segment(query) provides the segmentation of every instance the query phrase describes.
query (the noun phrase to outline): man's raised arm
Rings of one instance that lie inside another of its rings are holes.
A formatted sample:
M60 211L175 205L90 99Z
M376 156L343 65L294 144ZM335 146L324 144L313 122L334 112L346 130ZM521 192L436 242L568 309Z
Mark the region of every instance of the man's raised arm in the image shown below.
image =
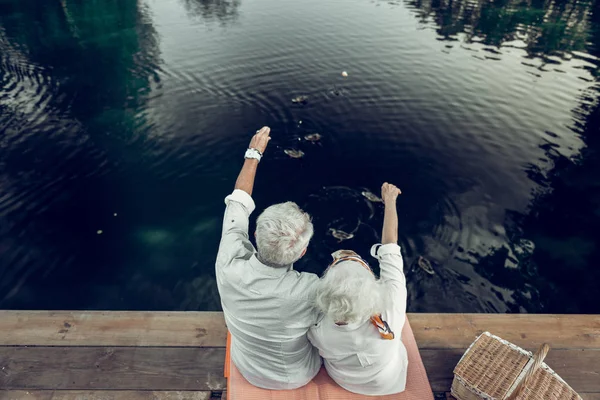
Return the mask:
M248 195L252 195L256 172L260 159L265 151L270 139L270 128L265 126L258 131L253 137L250 143L249 147L243 167L238 177L235 185L235 189L245 191ZM255 158L248 158L250 157L257 157Z
M255 210L255 205L251 196L258 164L265 150L270 139L270 127L263 127L254 135L246 152L244 164L237 179L234 190L225 200L226 206L223 222L222 236L217 259L217 268L227 265L232 260L236 258L245 258L252 254L254 250L248 236L249 222L249 216Z

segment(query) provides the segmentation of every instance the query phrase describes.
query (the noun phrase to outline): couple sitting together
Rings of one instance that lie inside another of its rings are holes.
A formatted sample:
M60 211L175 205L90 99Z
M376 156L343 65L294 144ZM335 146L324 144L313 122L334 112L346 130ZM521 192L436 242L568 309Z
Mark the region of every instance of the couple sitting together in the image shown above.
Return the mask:
M381 243L373 246L370 254L379 261L381 278L376 277L366 261L353 251L339 250L332 254L333 260L321 279L316 274L295 271L292 264L305 255L314 230L310 217L293 202L271 205L258 217L255 230L256 250L249 239L249 216L256 207L251 196L258 163L270 140L268 127L262 127L252 139L233 193L227 196L222 235L216 263L216 277L226 324L231 334L230 358L246 380L257 387L279 390L300 388L311 381L320 370L322 359L330 377L347 391L367 395L382 395L398 393L405 389L408 360L406 350L400 338L405 319L407 293L401 254L398 244L398 223L396 200L401 190L386 182L381 189L385 212Z

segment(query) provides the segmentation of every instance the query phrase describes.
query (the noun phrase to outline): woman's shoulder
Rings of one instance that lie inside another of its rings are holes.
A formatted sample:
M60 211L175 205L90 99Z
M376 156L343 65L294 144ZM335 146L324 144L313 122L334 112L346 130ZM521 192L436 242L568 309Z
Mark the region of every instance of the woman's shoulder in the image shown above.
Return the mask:
M382 314L382 318L386 321L394 333L395 337L399 339L406 320L406 310L400 306L396 305L396 306L392 305L385 310Z

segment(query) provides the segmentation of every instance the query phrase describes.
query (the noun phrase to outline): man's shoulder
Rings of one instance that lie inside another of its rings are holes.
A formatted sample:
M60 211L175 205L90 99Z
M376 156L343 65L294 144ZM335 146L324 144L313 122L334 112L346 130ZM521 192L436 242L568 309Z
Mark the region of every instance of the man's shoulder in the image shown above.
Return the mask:
M314 282L319 281L319 277L316 274L308 272L303 272L295 270L291 270L286 273L291 276L295 279L299 281L305 281Z
M307 285L313 286L319 281L319 277L316 274L307 272L302 272L294 270L289 270L286 274L284 278L291 281L295 285L300 285L298 286Z
M292 301L294 300L303 301L312 301L314 298L316 288L319 278L316 274L307 272L302 272L291 270L284 275L282 282L285 283L284 292L282 292L280 296L288 299Z

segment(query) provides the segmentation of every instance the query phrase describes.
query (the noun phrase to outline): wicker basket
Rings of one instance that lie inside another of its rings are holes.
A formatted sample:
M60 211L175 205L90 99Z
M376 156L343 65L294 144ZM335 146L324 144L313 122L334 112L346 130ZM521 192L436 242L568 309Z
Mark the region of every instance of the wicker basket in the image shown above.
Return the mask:
M547 344L543 344L535 355L515 345L489 333L485 332L478 337L465 353L454 370L454 378L451 390L452 395L459 400L478 400L483 399L494 400L582 400L580 396L550 368L543 361L550 348Z

